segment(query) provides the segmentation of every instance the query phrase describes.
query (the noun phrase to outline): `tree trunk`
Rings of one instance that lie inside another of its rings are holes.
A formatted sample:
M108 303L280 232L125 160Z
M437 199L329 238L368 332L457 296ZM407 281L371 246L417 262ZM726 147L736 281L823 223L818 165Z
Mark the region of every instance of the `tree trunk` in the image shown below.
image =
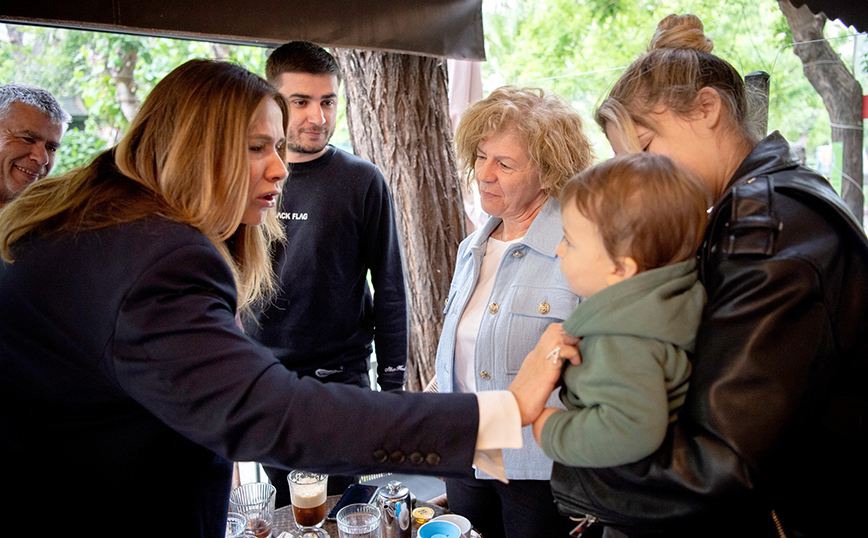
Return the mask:
M355 153L379 166L388 182L393 198L402 245L407 288L410 337L406 389L421 391L434 375L433 363L443 322L442 314L456 260L457 246L465 234L462 194L456 170L448 105L445 62L437 58L395 53L341 49L335 51L344 75L348 125Z
M862 88L834 50L824 38L823 29L827 18L822 13L814 16L807 6L796 8L787 0L778 0L779 5L790 26L795 44L794 53L801 59L805 75L822 98L830 118L832 142L842 142L843 163L837 163L843 173L841 196L862 224L864 209L862 159L863 138L862 107Z
M140 103L136 94L137 88L134 75L137 62L137 57L138 49L134 46L128 45L124 45L117 52L121 57L120 68L109 70L116 85L115 98L124 116L128 121L132 121L138 111Z
M15 75L13 81L21 81L28 80L27 66L29 66L29 62L27 56L22 50L24 46L24 35L22 31L14 25L6 24L6 28L9 39L9 43L13 45L12 50L12 55L15 60Z

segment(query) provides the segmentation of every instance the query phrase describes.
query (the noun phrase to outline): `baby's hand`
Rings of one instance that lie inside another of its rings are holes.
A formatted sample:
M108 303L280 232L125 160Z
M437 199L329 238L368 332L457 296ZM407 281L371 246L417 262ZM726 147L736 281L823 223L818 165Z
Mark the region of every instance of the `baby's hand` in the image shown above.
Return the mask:
M553 414L560 410L556 408L550 408L546 407L542 412L538 418L533 422L533 434L537 444L541 446L541 433L546 420Z
M526 357L519 372L509 388L517 399L523 426L532 423L541 413L549 396L557 384L561 374L563 360L568 360L574 364L579 364L581 360L578 349L578 339L563 332L560 324L551 324L540 339L536 347Z

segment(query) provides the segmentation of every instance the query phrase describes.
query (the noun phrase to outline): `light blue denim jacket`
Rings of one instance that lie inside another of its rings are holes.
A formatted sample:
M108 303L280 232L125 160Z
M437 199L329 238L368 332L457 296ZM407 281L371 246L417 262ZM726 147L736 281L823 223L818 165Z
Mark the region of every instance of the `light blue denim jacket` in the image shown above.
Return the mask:
M475 353L476 391L507 389L526 356L535 346L549 324L564 321L579 304L580 298L572 293L560 269L556 249L563 237L559 203L551 197L534 220L523 239L508 246L499 264L490 298L488 311L484 313L479 329ZM478 280L489 236L502 220L492 216L484 226L463 240L459 247L456 265L444 313L445 317L435 364L439 392L452 392L454 386L453 369L457 327ZM503 450L506 478L549 480L551 473L552 462L534 441L531 426L522 429L523 449ZM563 408L555 392L548 402L548 406ZM494 478L477 470L477 478Z

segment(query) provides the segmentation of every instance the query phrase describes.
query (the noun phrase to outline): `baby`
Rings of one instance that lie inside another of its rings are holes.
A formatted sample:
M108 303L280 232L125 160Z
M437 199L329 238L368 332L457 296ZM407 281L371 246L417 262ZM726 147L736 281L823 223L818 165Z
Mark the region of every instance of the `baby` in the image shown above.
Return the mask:
M567 334L580 338L581 365L568 364L563 372L561 398L568 410L546 408L533 424L534 436L547 455L557 463L568 466L613 466L636 461L654 452L663 442L667 429L684 400L691 368L687 354L691 352L707 295L697 278L696 253L704 237L710 194L703 183L662 155L639 153L614 158L582 172L570 180L561 192L562 222L565 237L557 250L562 270L572 291L586 298L561 326ZM556 349L547 359L559 361Z

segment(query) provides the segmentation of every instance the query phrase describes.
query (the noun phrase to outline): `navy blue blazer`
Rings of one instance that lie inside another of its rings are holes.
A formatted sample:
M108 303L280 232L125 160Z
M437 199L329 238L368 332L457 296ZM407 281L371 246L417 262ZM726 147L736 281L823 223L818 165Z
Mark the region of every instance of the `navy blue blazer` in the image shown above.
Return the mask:
M0 266L0 453L5 469L3 482L12 501L4 507L19 520L32 517L41 531L86 529L99 535L223 537L232 461L257 461L286 468L301 468L337 474L395 472L444 475L470 474L478 424L476 396L465 394L376 393L358 387L300 379L239 329L235 322L236 293L231 272L212 243L193 227L155 217L93 231L56 234L15 244L15 263Z

